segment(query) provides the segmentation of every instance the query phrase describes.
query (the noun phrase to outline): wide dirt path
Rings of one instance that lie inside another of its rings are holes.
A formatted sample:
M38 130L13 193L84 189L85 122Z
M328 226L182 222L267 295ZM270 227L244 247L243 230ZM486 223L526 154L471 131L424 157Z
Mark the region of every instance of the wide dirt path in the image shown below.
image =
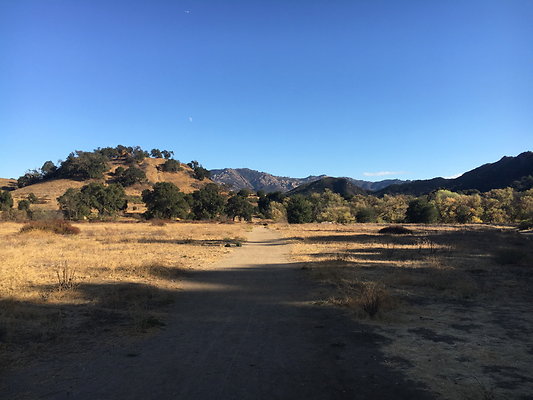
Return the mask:
M248 243L214 267L192 273L184 283L184 289L178 296L171 319L163 331L142 343L97 349L89 355L58 355L57 359L43 361L29 369L9 377L7 392L0 398L91 399L378 399L426 398L430 397L389 367L379 350L383 338L347 318L343 311L328 307L313 305L319 287L308 279L300 267L288 261L288 246L276 232L258 226L250 233Z

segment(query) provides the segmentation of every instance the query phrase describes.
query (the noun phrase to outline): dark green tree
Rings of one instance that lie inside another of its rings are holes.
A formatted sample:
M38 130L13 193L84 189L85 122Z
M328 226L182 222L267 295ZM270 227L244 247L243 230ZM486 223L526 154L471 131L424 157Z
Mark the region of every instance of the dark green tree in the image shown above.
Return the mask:
M219 216L224 211L225 199L220 193L218 185L211 183L201 189L192 193L192 214L193 218L198 220L207 219L213 219Z
M56 173L57 169L56 165L51 161L46 161L41 168L41 173L44 179L45 178L51 178Z
M289 223L305 223L312 222L312 203L303 196L301 195L296 195L289 198L287 205L287 219Z
M74 152L76 153L71 153L61 165L58 172L62 176L75 179L97 179L103 177L103 173L109 169L107 163L107 158L103 155L99 153L95 153L79 151Z
M174 153L173 151L163 150L161 152L163 156L165 159L169 159L172 158L172 157Z
M209 170L206 169L200 164L195 160L194 160L187 164L193 171L193 174L194 178L199 180L203 180L207 178L210 178L210 174Z
M6 211L12 208L13 206L13 200L10 192L0 190L0 211Z
M28 200L24 199L18 202L18 207L17 205L18 210L20 210L28 212L30 209L30 203Z
M358 210L356 214L356 221L362 223L366 223L375 222L377 221L377 217L376 212L373 207L366 207Z
M425 199L421 198L417 198L409 202L409 205L406 212L406 221L412 223L436 223L439 214L437 209L433 203L429 202Z
M177 186L168 182L159 182L154 185L153 190L146 189L142 193L142 198L146 205L148 210L144 215L148 218L161 218L165 219L178 218L184 218L188 215L189 207L185 194L181 192Z
M152 149L150 153L151 157L156 158L163 158L162 152L158 149Z
M81 188L81 193L85 198L88 205L97 210L100 216L108 216L116 214L119 211L127 209L127 202L124 188L119 184L112 184L105 186L99 183L91 183Z
M43 177L41 173L39 171L35 170L29 170L22 176L17 179L17 186L20 188L31 185L37 183L41 181Z
M88 203L87 197L83 195L79 189L69 188L63 195L57 198L59 205L61 211L62 211L65 218L71 220L79 220L89 216L91 212L91 208Z
M182 168L179 161L172 159L168 159L165 163L161 165L161 170L165 172L177 172L181 170Z
M254 208L252 204L245 198L237 194L229 198L225 208L226 215L234 220L237 216L240 220L244 219L246 221L251 221Z
M117 168L115 172L115 181L125 187L131 186L137 183L140 183L146 180L146 175L144 171L137 167L133 166L125 170L121 167Z

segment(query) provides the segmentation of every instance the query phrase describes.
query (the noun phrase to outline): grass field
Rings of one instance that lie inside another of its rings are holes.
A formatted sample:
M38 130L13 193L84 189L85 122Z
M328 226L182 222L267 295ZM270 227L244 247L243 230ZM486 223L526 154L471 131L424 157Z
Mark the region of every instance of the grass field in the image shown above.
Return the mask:
M361 321L363 331L379 343L390 365L402 370L415 381L421 381L444 398L462 399L525 398L533 393L533 315L532 311L533 289L533 247L530 239L508 229L482 226L408 226L414 234L402 235L379 234L384 225L370 224L358 225L311 224L276 227L292 244L292 257L310 276L323 282L325 292L318 302L324 305L346 307L353 316Z
M105 340L123 336L141 335L164 324L167 310L180 286L180 280L187 274L199 268L207 268L238 244L250 227L244 224L189 223L93 223L75 224L80 230L79 235L60 235L39 231L20 233L22 223L0 223L0 331L0 359L4 367L17 362L23 363L26 358L55 346L70 346L75 348L90 340Z

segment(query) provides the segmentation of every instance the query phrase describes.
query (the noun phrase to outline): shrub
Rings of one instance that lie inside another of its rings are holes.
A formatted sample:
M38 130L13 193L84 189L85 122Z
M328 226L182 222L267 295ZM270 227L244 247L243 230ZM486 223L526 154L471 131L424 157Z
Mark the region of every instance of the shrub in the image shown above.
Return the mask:
M176 160L172 159L168 159L165 163L161 165L161 170L165 172L177 172L182 170L182 168L180 162Z
M359 296L358 301L362 308L371 318L375 316L380 310L389 297L387 291L380 285L376 283L365 283L363 287Z
M287 219L289 223L307 223L312 221L312 203L303 196L299 195L295 195L288 200L287 207Z
M23 225L20 231L22 233L34 231L43 231L66 235L69 234L80 234L80 229L71 225L68 221L62 220L43 220L41 221L33 221Z
M0 189L0 211L6 211L12 208L13 206L13 199L10 192L6 191L1 191Z
M38 202L38 198L33 192L28 194L27 199L31 204L34 204Z
M377 218L375 210L371 207L367 207L361 209L357 212L356 217L357 222L364 223L376 222Z
M409 234L413 234L413 231L409 229L399 225L393 225L380 229L378 232L381 234L391 234L398 235Z
M31 210L30 209L30 202L31 201L23 199L25 200L20 200L18 203L18 207L17 205L18 210L27 211Z
M415 223L436 223L438 216L438 211L434 204L429 202L424 199L415 199L410 202L406 212L406 218L408 222Z

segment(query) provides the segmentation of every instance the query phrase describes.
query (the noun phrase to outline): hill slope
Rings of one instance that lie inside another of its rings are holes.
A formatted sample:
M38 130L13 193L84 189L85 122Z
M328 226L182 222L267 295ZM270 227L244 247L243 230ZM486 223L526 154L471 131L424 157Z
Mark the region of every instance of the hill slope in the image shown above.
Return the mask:
M148 182L142 184L138 184L125 188L126 194L132 196L140 196L143 190L151 187L151 183L164 182L170 182L175 184L182 192L189 193L204 186L212 181L208 179L200 181L193 177L191 168L184 164L181 165L184 170L176 172L162 172L157 168L167 160L159 158L146 158L137 166L145 172ZM29 193L34 193L39 199L40 203L33 206L34 209L58 209L57 197L61 196L68 188L79 188L91 182L102 182L102 180L95 180L51 179L42 182L15 189L11 193L15 201L15 208L18 201L26 198ZM126 164L120 161L111 161L109 164L110 168L104 175L103 183L111 183L114 177L113 172L119 167L127 168ZM11 181L9 180L1 180L0 184L4 181Z
M361 194L367 194L366 191L353 183L347 178L324 177L318 180L300 186L292 190L287 193L289 196L298 194L305 195L309 195L315 193L321 193L328 189L345 197Z
M378 195L387 194L409 194L419 196L438 189L448 189L453 191L475 189L484 192L494 189L507 187L512 185L514 181L518 180L525 176L533 175L533 152L530 151L522 153L515 157L504 157L494 163L488 163L465 173L459 177L454 179L436 178L428 180L422 180L414 181L398 185L392 185L377 192Z

